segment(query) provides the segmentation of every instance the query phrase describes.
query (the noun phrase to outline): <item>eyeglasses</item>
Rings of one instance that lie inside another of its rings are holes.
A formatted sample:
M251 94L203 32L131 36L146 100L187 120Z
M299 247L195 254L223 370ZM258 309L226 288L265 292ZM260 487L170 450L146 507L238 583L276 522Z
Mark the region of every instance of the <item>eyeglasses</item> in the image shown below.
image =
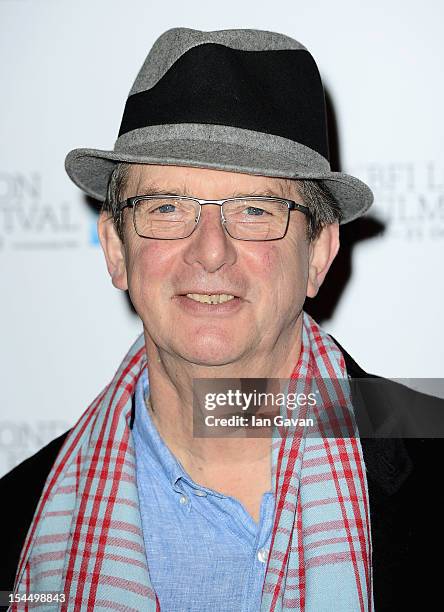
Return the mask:
M192 234L200 220L202 206L209 204L221 206L221 223L228 235L235 239L251 241L277 240L284 237L288 229L290 210L297 210L309 215L309 208L288 199L260 196L250 196L231 198L220 200L207 200L184 196L159 194L155 195L134 196L118 204L120 213L126 208L133 208L133 222L136 233L142 238L166 239L170 240L186 238Z

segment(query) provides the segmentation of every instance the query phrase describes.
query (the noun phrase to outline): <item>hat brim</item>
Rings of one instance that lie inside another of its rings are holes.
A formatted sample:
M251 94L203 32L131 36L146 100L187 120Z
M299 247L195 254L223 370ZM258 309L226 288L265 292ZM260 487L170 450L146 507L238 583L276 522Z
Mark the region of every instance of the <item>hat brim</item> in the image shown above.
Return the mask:
M109 178L117 163L122 162L197 167L265 176L294 179L310 179L322 181L341 207L343 216L340 224L349 223L364 214L373 203L373 193L367 185L358 179L348 174L310 168L292 157L265 150L251 149L232 143L214 147L210 142L205 145L202 141L182 140L175 142L151 142L147 153L147 146L132 147L130 152L121 152L84 148L75 149L69 152L65 161L65 168L72 181L88 195L102 202L105 200Z

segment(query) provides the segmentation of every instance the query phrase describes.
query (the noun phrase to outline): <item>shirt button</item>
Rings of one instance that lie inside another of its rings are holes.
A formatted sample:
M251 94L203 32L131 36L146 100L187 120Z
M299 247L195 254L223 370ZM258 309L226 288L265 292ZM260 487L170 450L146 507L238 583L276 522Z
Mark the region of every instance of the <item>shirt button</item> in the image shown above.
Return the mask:
M193 492L196 496L205 497L207 496L207 493L205 491L199 490L194 490Z
M269 550L265 548L260 548L257 554L258 559L261 563L265 563L267 561Z
M188 502L188 497L186 495L182 495L179 500L182 505L187 504Z

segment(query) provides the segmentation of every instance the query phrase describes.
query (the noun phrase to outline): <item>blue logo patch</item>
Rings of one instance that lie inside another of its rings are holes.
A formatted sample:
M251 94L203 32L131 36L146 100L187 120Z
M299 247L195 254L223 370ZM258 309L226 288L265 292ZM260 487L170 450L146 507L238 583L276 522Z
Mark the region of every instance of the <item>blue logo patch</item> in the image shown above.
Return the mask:
M93 246L97 246L100 244L97 229L97 222L98 221L94 220L90 222L89 235L89 243Z

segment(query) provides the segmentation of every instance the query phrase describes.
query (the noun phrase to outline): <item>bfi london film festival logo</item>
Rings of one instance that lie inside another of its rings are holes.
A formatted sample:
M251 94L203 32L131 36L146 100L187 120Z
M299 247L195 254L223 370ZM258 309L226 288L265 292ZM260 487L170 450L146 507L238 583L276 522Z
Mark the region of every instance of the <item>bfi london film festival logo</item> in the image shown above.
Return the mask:
M39 172L0 171L0 249L33 250L71 249L84 246L85 242L93 246L98 246L98 241L95 218L89 222L82 217L83 213L81 206L65 201L48 201L44 194L43 175Z
M56 437L69 429L69 423L59 420L50 420L26 421L0 420L0 477L12 469L22 461L34 454Z
M358 176L372 188L375 198L371 213L386 224L386 236L408 241L424 241L444 239L444 162L429 161L431 162L376 163L354 166L350 171Z

